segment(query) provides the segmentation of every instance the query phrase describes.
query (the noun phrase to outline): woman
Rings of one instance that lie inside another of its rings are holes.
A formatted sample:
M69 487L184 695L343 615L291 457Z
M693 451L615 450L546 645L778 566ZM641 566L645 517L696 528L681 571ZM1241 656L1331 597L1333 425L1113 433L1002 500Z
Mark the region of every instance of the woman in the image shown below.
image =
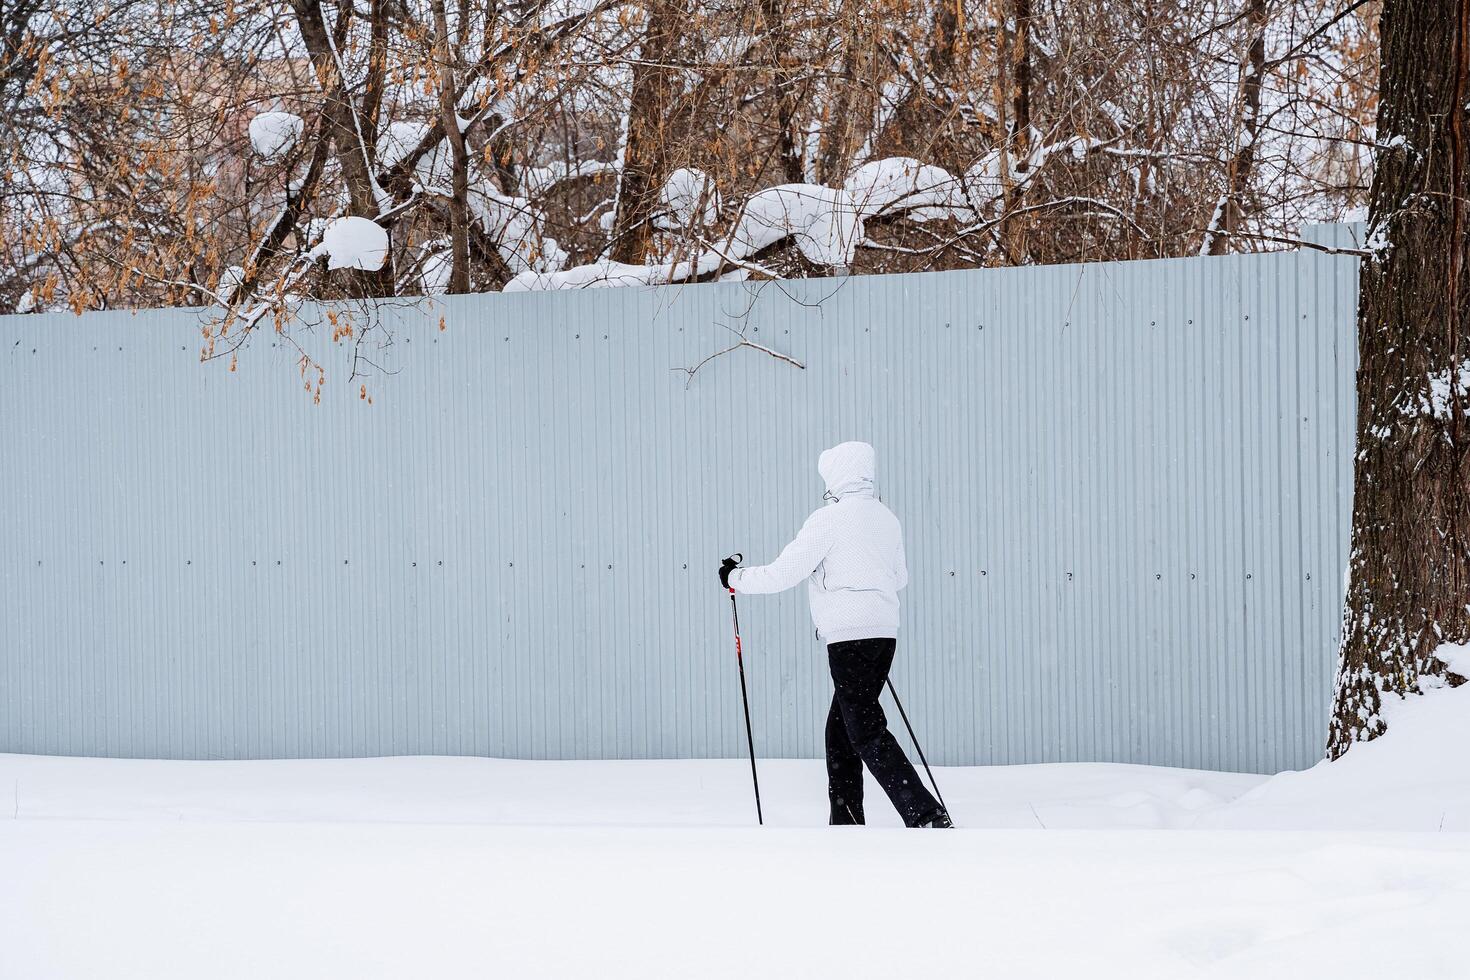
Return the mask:
M869 444L848 441L821 453L817 467L826 485L826 506L812 513L794 539L770 565L742 568L729 558L720 566L720 584L735 593L766 594L781 592L807 579L812 616L820 639L826 643L835 692L825 729L831 825L864 824L862 764L867 764L908 827L952 828L948 813L928 791L888 728L879 699L894 657L899 619L898 593L908 582L899 521L874 494L875 452Z

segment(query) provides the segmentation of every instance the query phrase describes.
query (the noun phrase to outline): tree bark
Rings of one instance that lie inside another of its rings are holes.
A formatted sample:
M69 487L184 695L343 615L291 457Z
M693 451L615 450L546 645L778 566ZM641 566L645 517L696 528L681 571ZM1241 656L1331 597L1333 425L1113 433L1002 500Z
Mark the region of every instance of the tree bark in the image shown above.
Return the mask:
M1030 35L1031 23L1031 0L1012 0L1010 15L1014 22L1014 39L1009 48L1003 47L1010 63L1012 109L1007 159L1015 158L1014 177L1007 173L1003 203L1004 213L1011 214L1024 205L1025 185L1030 167L1031 119L1030 105L1031 87ZM1025 262L1028 217L1007 218L1002 226L1001 234L1005 250L1014 263ZM1006 32L1003 24L1000 32Z
M449 33L444 0L434 0L433 9L436 37L436 59L439 63L440 85L439 97L441 122L451 157L451 195L448 205L450 222L451 270L447 291L451 294L467 293L470 289L470 262L468 228L468 162L464 134L459 124L456 103L457 47ZM465 22L461 10L461 25Z
M1031 90L1031 59L1030 52L1031 0L1014 0L1013 11L1015 26L1013 116L1013 146L1021 160L1016 171L1023 174L1028 168L1031 122L1030 102Z
M325 95L324 117L327 125L326 133L333 142L350 202L350 212L354 215L372 217L380 210L372 192L371 165L367 155L367 134L359 132L351 95L338 68L336 54L345 40L351 17L351 6L345 6L336 26L327 26L319 0L294 0L297 23L318 78L323 80Z
M679 0L650 0L645 7L648 19L639 56L633 68L626 141L613 228L613 242L610 255L614 261L638 264L645 260L652 238L652 219L667 172L672 136L667 125L676 95L677 77L669 62L680 34L683 5Z
M1381 96L1369 219L1370 256L1363 261L1360 277L1357 446L1352 541L1343 635L1328 755L1337 758L1354 744L1383 734L1382 696L1418 693L1424 680L1462 683L1434 653L1440 643L1470 641L1470 416L1470 187L1467 131L1470 127L1470 0L1386 0L1381 19Z
M829 84L829 92L824 114L820 121L820 135L816 173L819 183L838 184L845 177L853 150L855 125L858 102L858 74L865 67L864 46L865 42L860 32L860 18L856 3L845 3L840 6L843 29L841 66Z
M375 133L363 130L363 122L338 64L338 58L347 36L354 8L349 4L342 6L336 25L328 26L319 0L292 0L297 25L324 91L324 138L331 139L347 193L350 214L374 219L380 211L373 172L372 149ZM391 249L381 268L373 271L350 273L347 278L352 292L365 296L389 296L395 293ZM380 61L370 65L365 88L370 94L381 90L385 65Z
M804 182L804 170L799 139L795 127L797 104L797 90L791 85L790 72L784 67L789 54L789 33L786 26L782 0L760 0L766 35L766 48L772 71L772 85L777 94L777 152L784 180L789 183Z
M1245 212L1244 204L1255 160L1255 149L1259 131L1262 87L1267 70L1266 53L1266 35L1268 16L1266 0L1250 0L1247 10L1247 22L1251 32L1246 62L1242 67L1240 90L1240 115L1235 149L1227 165L1226 189L1212 216L1207 235L1206 255L1222 255L1228 252L1232 234L1238 229Z
M882 131L873 133L868 144L883 154L911 155L949 169L963 171L972 160L965 154L956 155L945 136L945 125L954 110L952 93L963 86L956 84L955 65L963 49L964 38L962 5L951 0L936 5L930 43L920 77L899 100ZM890 52L889 57L897 64L897 57Z

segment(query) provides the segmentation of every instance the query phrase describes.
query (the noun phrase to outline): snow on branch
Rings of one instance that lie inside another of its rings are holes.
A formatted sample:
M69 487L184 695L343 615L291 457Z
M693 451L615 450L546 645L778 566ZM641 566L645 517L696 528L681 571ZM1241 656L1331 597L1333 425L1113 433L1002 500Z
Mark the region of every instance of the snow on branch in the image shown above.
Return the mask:
M277 161L294 148L304 132L304 120L294 113L273 111L256 114L248 123L248 134L253 150L267 162Z
M795 246L808 261L821 266L844 268L851 265L857 248L864 242L866 220L902 212L919 221L972 216L960 179L938 167L922 164L912 158L898 157L875 161L856 169L840 188L814 184L784 184L759 190L744 202L719 244L707 244L671 262L639 265L605 260L556 272L523 271L505 285L505 291L519 291L670 283L703 277L729 266L742 267L756 254L786 241ZM709 214L695 214L697 197L713 198L712 187L705 192L705 175L685 170L675 172L679 187L665 187L664 200L691 219Z

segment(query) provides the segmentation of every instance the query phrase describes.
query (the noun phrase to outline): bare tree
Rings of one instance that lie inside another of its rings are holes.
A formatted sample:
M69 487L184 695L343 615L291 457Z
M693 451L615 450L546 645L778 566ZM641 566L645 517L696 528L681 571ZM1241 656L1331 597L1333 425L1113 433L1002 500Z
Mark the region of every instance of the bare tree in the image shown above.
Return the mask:
M206 345L206 357L231 354L262 324L287 329L300 298L328 301L607 281L651 282L804 276L1179 255L1199 251L1283 247L1301 223L1346 217L1365 203L1375 136L1376 0L1265 0L1163 4L1110 0L605 0L503 4L479 0L235 0L168 6L121 0L98 12L79 0L21 1L0 8L0 95L9 125L0 134L7 166L0 193L0 310L204 303L220 305L229 343ZM379 265L336 269L324 231L346 216L376 223L389 243ZM799 226L820 199L853 240L824 253ZM257 144L252 128L273 118L286 139ZM777 235L753 224L790 221ZM773 199L780 184L806 190Z

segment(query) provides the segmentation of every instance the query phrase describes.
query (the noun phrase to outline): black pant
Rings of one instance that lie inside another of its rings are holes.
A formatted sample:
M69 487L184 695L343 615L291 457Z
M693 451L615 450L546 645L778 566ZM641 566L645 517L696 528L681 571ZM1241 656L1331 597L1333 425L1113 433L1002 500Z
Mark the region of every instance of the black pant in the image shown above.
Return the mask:
M863 776L862 767L865 763L908 826L916 826L939 811L939 804L922 783L887 726L886 717L878 701L894 658L896 639L874 638L829 644L829 664L834 683L834 695L826 726L826 746L832 823L862 823Z

